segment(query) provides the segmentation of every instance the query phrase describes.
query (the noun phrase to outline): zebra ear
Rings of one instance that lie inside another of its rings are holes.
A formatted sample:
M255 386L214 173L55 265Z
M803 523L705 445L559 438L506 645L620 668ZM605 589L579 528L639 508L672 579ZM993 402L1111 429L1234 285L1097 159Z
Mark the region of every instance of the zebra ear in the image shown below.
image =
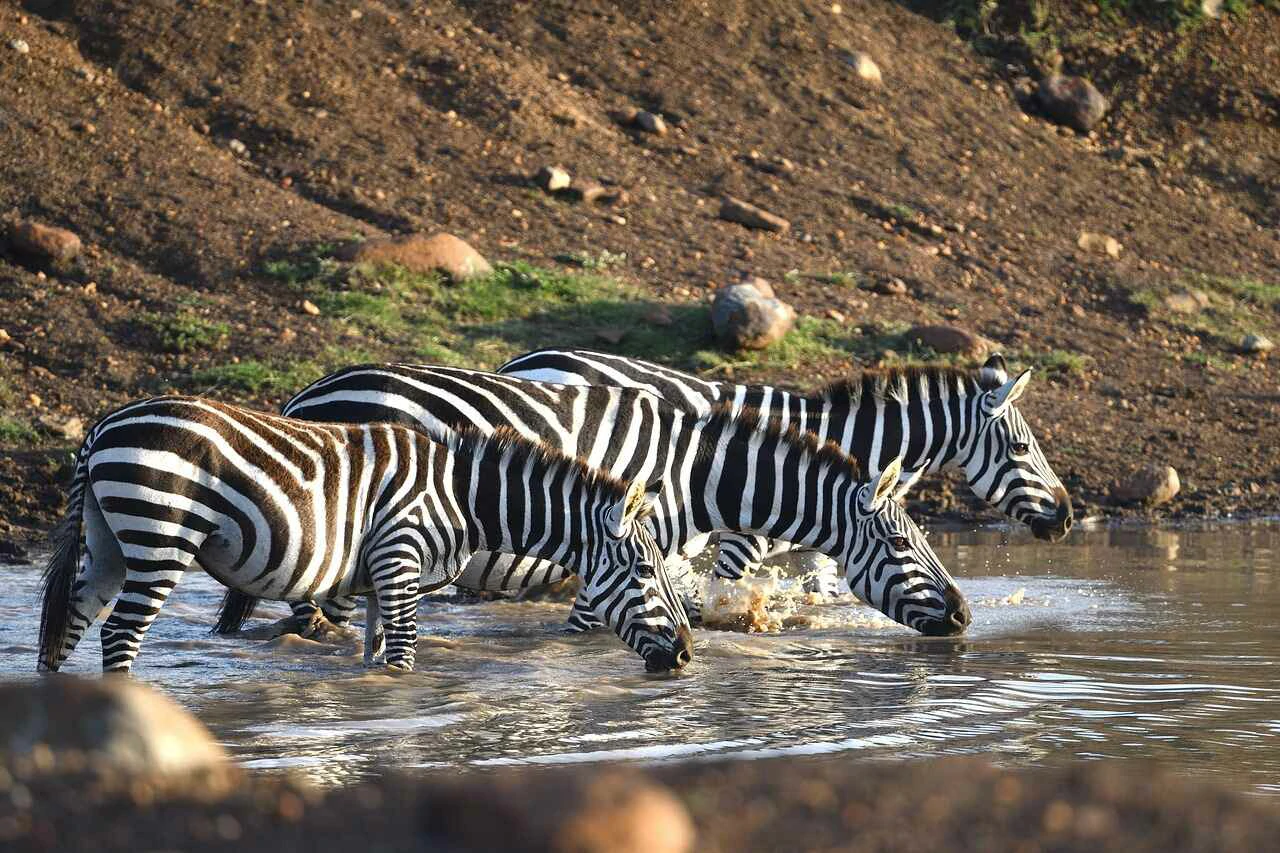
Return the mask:
M609 509L607 516L610 534L620 538L627 536L630 532L631 524L643 515L643 511L648 509L649 503L646 493L646 486L644 480L635 480L629 486L622 500Z
M893 493L893 500L901 500L925 473L929 466L930 460L925 459L922 463L920 467L912 471L904 471L900 474L900 478L896 487Z
M1001 354L997 353L991 356L983 365L979 373L979 385L985 390L991 390L1000 386L1008 381L1007 366L1004 358Z
M1028 368L1013 380L1009 380L996 389L989 392L992 402L989 409L991 417L997 417L1001 415L1015 402L1022 396L1030 379L1032 370Z
M869 494L869 498L866 503L866 510L871 511L877 511L886 501L892 497L901 473L901 458L894 458L878 476L871 477L875 488Z

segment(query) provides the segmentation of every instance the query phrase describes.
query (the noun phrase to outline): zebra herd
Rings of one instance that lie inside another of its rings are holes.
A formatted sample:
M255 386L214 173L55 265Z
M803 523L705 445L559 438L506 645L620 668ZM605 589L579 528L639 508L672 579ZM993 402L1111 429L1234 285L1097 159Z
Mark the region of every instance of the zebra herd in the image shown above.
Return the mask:
M43 596L39 669L57 671L91 624L103 615L103 670L129 672L145 633L181 576L196 564L229 588L216 630L233 633L262 597L288 601L296 613L349 624L360 595L366 599L366 662L383 653L390 668L413 669L418 597L449 583L472 590L514 590L578 575L581 587L568 621L574 631L606 624L655 671L679 669L693 658L689 614L697 616L699 583L688 561L718 535L717 576L737 579L769 556L791 550L813 551L834 560L853 593L898 622L929 636L961 634L971 620L965 598L897 499L923 473L957 468L978 496L1043 539L1059 540L1072 526L1071 502L1015 404L1026 388L1031 372L1010 378L999 355L975 372L939 367L869 371L805 396L772 388L711 382L659 365L604 353L547 349L516 358L494 373L410 364L361 365L340 370L304 388L276 416L199 398L163 397L124 406L93 425L78 454L66 518L56 531Z

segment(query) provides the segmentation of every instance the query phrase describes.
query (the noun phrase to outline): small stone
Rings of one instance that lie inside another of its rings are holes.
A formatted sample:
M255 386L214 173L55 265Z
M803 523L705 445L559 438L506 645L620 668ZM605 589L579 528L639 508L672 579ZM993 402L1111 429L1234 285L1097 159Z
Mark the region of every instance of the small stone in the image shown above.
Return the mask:
M395 264L418 273L444 272L456 283L490 274L493 268L475 249L458 237L445 233L439 233L429 236L419 234L400 238L378 239L349 244L338 251L341 259L357 263Z
M783 218L747 202L731 196L724 196L719 213L719 217L724 220L738 223L750 228L778 232L786 232L790 227L790 222Z
M8 42L9 47L14 50L23 55L29 54L30 50L29 44L25 41L21 39L13 39Z
M8 332L4 329L0 328L0 343L4 343L8 342L12 339Z
M242 157L247 156L248 152L246 145L238 139L231 139L228 143L228 148L235 154Z
M644 110L636 112L632 119L633 125L648 133L661 136L667 134L667 126L663 118L659 115Z
M40 408L43 403L42 398L36 393L33 392L29 394L27 399L29 404L32 408Z
M1223 9L1224 4L1224 0L1200 0L1199 5L1201 13L1206 17L1213 18L1219 17Z
M1264 356L1275 348L1275 344L1269 339L1264 336L1256 334L1248 334L1243 339L1240 346L1241 351L1246 354Z
M851 51L845 55L844 61L853 68L858 77L865 81L879 85L882 81L881 71L869 54L861 51Z
M78 236L66 229L45 225L29 220L23 220L12 227L10 234L10 241L14 248L29 255L37 256L56 262L66 262L77 256L82 251L82 243Z
M1107 99L1086 79L1068 75L1055 74L1042 80L1036 90L1035 101L1041 110L1052 122L1070 127L1085 134L1104 117L1109 107Z
M1123 248L1122 244L1108 235L1090 232L1082 232L1079 236L1077 242L1078 247L1086 251L1097 254L1105 254L1114 258L1118 258Z
M301 309L308 315L317 316L321 313L319 307L309 300L303 300L300 304Z
M908 291L906 283L900 278L895 277L886 280L878 281L872 285L871 290L878 294L894 296L905 295Z
M572 105L563 104L553 107L550 113L551 118L558 123L564 125L571 127L577 127L585 123L586 119L580 111Z
M1070 309L1072 314L1077 318L1084 319L1087 315L1086 311L1080 304L1073 304Z
M1180 480L1177 472L1172 466L1156 463L1147 465L1112 487L1111 496L1114 501L1125 503L1143 503L1153 506L1167 503L1177 495L1181 487Z
M721 288L716 293L712 303L711 316L714 331L723 346L731 350L763 349L783 338L795 323L795 311L791 306L773 296L771 288L763 292L752 283L740 283Z
M608 192L605 187L598 183L590 181L574 184L565 190L564 195L575 200L590 204L601 200Z
M1190 315L1198 314L1204 306L1192 293L1186 292L1166 294L1163 300L1165 307L1176 313Z
M296 340L298 336L296 331L287 327L280 332L280 341L284 344L290 344Z
M76 125L76 128L87 135L92 135L96 134L97 129L95 125L89 122L82 122Z
M545 166L536 174L534 179L538 186L549 192L556 192L568 188L572 181L570 174L559 166Z
M979 358L986 355L989 349L989 343L982 338L958 327L942 325L921 325L911 328L905 335L906 340L916 342L940 354L959 354Z
M78 441L82 439L85 432L84 421L80 417L61 418L51 415L46 415L39 418L39 423L51 433L71 441Z

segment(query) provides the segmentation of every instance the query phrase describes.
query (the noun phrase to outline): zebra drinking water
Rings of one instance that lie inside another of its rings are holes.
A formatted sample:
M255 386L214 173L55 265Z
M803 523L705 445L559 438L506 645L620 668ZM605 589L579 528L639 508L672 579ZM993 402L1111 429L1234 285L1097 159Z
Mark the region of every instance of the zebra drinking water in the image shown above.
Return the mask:
M489 431L500 423L540 439L620 477L654 483L657 495L649 522L661 552L670 560L686 555L711 532L722 529L790 538L827 554L840 564L854 593L892 618L925 634L954 634L964 630L969 618L965 601L917 528L890 497L900 474L896 460L868 480L861 479L856 462L838 450L752 410L717 410L703 416L668 404L646 391L606 386L561 386L457 368L391 364L353 366L316 381L286 404L283 411L295 418L350 422L390 421L414 425L435 436L466 425ZM470 589L517 589L532 577L545 584L567 576L567 570L548 561L476 555L456 581ZM229 593L219 628L233 631L251 607L244 597ZM596 624L586 597L580 594L569 624L581 628ZM339 602L325 613L341 621L355 604ZM307 604L299 601L294 612L306 616Z
M468 427L438 439L396 424L327 424L302 421L196 398L164 397L131 404L104 417L91 429L79 452L66 518L55 533L56 547L46 572L38 668L57 671L94 620L110 610L102 629L104 671L129 671L150 624L183 574L197 563L224 585L247 594L289 600L369 594L386 629L388 666L412 670L416 652L416 611L420 593L450 583L475 550L509 551L566 564L579 573L590 608L656 671L682 667L692 656L692 640L684 611L666 578L661 556L643 520L650 511L642 482L625 483L506 428L487 435ZM83 564L79 557L82 526L87 544Z
M834 442L865 466L878 470L892 458L902 458L903 468L914 476L950 469L962 470L974 493L1010 518L1028 525L1035 537L1053 542L1065 536L1073 523L1070 497L1041 451L1028 423L1014 405L1028 386L1030 369L1010 380L1003 356L993 355L980 370L969 372L939 366L866 372L835 383L812 395L793 394L773 387L713 382L664 366L632 358L586 350L545 349L517 357L498 369L500 373L546 382L627 387L648 391L677 406L701 413L718 404L756 407L788 424ZM722 532L716 570L721 577L736 578L768 556L791 549L789 544Z

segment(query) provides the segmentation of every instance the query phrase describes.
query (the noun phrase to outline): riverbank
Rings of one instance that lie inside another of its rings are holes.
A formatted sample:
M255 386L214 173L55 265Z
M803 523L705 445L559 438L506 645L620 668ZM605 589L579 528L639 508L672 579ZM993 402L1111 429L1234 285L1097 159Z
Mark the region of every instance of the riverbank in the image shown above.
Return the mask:
M1280 506L1280 390L1273 359L1241 348L1248 334L1280 340L1279 78L1280 11L1267 4L1232 4L1237 13L1191 25L1137 12L1166 4L1040 4L1024 22L1021 5L869 1L857 4L748 3L696 12L585 1L565 6L441 3L419 12L292 3L195 6L175 15L170 3L81 1L65 7L31 3L0 9L0 131L0 303L0 537L27 542L57 523L76 440L99 415L128 400L178 390L274 408L306 382L346 362L396 359L494 367L512 354L546 344L596 347L658 359L706 375L810 389L862 367L941 356L904 336L915 324L951 324L1038 374L1021 405L1082 515L1148 515L1113 500L1113 485L1148 461L1175 467L1183 490L1153 518L1265 514ZM715 288L749 274L765 277L801 316L789 338L764 353L725 353L712 337L706 301ZM498 269L470 283L340 259L346 241L442 231L464 237ZM1055 66L1097 81L1113 107L1088 135L1050 124L1023 97L1036 76ZM73 231L81 251L61 260L31 255L12 235L26 218ZM752 229L718 216L725 195L748 200L791 222L785 232ZM539 189L533 174L551 164L605 190L596 202ZM970 516L961 490L926 485L921 512ZM639 109L663 115L666 133L647 133L627 118ZM860 75L862 55L877 64L879 83Z

